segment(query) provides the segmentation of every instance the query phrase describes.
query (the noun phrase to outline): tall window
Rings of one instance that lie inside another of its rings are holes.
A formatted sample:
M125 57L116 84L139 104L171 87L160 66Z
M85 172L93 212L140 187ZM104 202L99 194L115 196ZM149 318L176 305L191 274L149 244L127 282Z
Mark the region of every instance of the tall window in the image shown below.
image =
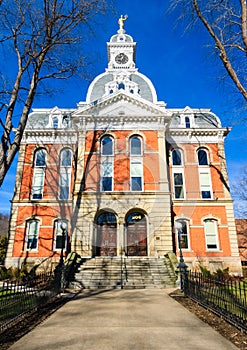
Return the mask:
M181 172L175 172L173 173L174 189L174 195L176 199L184 199L184 188L183 177L183 173Z
M143 189L143 170L142 149L142 141L140 137L135 136L130 138L130 181L131 191L142 191Z
M27 232L26 243L27 241L26 249L29 250L37 250L38 246L38 241L39 225L39 221L37 220L31 220L27 222Z
M63 231L62 226L63 221L61 220L57 220L56 222L55 220L55 225L54 232L55 230L54 239L54 248L55 250L66 249L67 241L67 231Z
M177 199L184 199L185 195L184 186L183 165L182 160L182 155L180 150L176 149L172 151L172 160L173 170L172 168L173 176L174 196Z
M198 164L201 166L207 166L208 164L208 156L206 151L202 149L199 149L197 155L198 153Z
M113 155L113 140L111 137L107 136L101 140L101 191L112 191L113 189L113 164L114 160Z
M130 154L133 155L142 155L142 143L140 138L135 136L130 139Z
M69 199L70 193L71 176L72 160L72 151L69 149L63 149L60 155L60 166L59 187L59 198L63 200L65 200Z
M200 187L201 197L203 199L211 199L212 197L211 177L209 164L208 160L208 156L207 152L203 149L199 149L197 154L198 158L199 174Z
M216 220L208 219L204 221L204 226L206 243L206 247L208 250L213 249L218 249L218 237L217 226L217 222Z
M179 220L177 221L180 225L178 226L180 226L179 231L180 231L178 235L178 240L180 236L180 244L182 249L188 249L189 247L189 241L188 226L188 222L185 220ZM177 230L178 232L178 229Z
M172 164L176 166L181 166L182 164L182 159L180 150L175 149L175 150L172 151Z
M53 128L57 129L58 128L58 124L59 122L58 117L53 117L52 121L53 123Z
M190 128L190 118L189 117L185 117L185 126L186 128Z
M33 179L32 188L32 199L42 199L43 195L44 182L46 165L46 150L44 149L40 149L35 152L34 167Z

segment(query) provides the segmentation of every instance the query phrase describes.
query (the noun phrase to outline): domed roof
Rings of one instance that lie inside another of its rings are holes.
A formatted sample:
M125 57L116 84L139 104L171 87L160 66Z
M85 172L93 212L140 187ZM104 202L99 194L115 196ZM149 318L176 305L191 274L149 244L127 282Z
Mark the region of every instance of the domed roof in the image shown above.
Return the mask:
M120 29L111 38L107 44L108 60L108 67L105 73L100 74L93 80L88 89L86 100L86 103L92 103L99 100L103 97L116 93L121 89L128 93L133 94L136 98L140 97L152 103L157 103L157 97L155 89L149 78L139 72L135 65L135 60L136 44L131 36L127 34L124 28L124 23L128 17L127 15L123 16L121 15L118 22Z
M140 97L150 102L155 103L157 102L157 95L154 87L150 79L144 75L136 71L136 72L123 76L121 84L118 76L108 72L99 75L93 80L88 89L86 100L86 103L91 103L113 93L119 91L117 90L123 89L128 92ZM114 89L111 87L114 86Z

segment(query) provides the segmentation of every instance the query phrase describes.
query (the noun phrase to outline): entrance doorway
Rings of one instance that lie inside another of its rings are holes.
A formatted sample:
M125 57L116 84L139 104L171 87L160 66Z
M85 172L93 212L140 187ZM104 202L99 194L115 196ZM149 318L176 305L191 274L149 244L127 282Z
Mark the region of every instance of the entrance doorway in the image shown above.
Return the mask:
M147 228L146 219L144 214L139 212L133 212L128 215L126 219L127 237L127 252L128 256L147 256Z
M108 212L104 212L98 216L96 223L97 230L96 235L96 242L94 251L96 256L116 256L117 254L117 223L116 216L112 213Z

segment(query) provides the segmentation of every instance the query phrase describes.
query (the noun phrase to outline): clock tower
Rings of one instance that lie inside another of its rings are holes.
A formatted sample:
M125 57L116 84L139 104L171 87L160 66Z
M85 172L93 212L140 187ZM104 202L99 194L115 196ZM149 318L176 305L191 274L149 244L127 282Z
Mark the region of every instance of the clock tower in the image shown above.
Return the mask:
M108 70L111 71L126 69L133 71L136 71L135 66L136 44L131 36L126 34L126 32L124 29L124 21L128 18L126 14L123 18L122 14L118 22L119 24L119 29L116 34L111 37L110 42L107 43L108 55Z

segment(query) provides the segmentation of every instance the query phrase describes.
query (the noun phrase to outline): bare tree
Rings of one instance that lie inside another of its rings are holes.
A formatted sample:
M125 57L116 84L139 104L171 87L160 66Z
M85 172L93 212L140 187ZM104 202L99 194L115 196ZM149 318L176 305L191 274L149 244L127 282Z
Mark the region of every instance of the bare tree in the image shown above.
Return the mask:
M81 49L83 40L88 32L89 20L98 13L106 11L106 1L93 0L0 0L1 9L0 14L0 45L2 64L4 68L3 54L5 53L8 64L12 68L9 76L5 76L2 68L0 74L0 125L2 132L0 147L0 186L1 186L19 148L26 122L38 88L45 79L66 79L75 74L78 69L85 65L85 58ZM17 124L14 118L19 114Z
M206 0L171 0L171 4L170 8L174 11L179 11L179 19L186 18L188 27L197 24L198 20L202 23L208 33L211 37L215 47L216 52L220 59L227 74L231 79L242 96L247 102L247 82L246 78L247 68L247 61L246 57L247 53L247 9L246 0Z
M244 166L243 168L240 168L240 173L239 171L238 177L235 184L233 184L232 189L233 199L236 200L235 210L238 218L245 218L247 214L246 208L247 196L247 170Z

